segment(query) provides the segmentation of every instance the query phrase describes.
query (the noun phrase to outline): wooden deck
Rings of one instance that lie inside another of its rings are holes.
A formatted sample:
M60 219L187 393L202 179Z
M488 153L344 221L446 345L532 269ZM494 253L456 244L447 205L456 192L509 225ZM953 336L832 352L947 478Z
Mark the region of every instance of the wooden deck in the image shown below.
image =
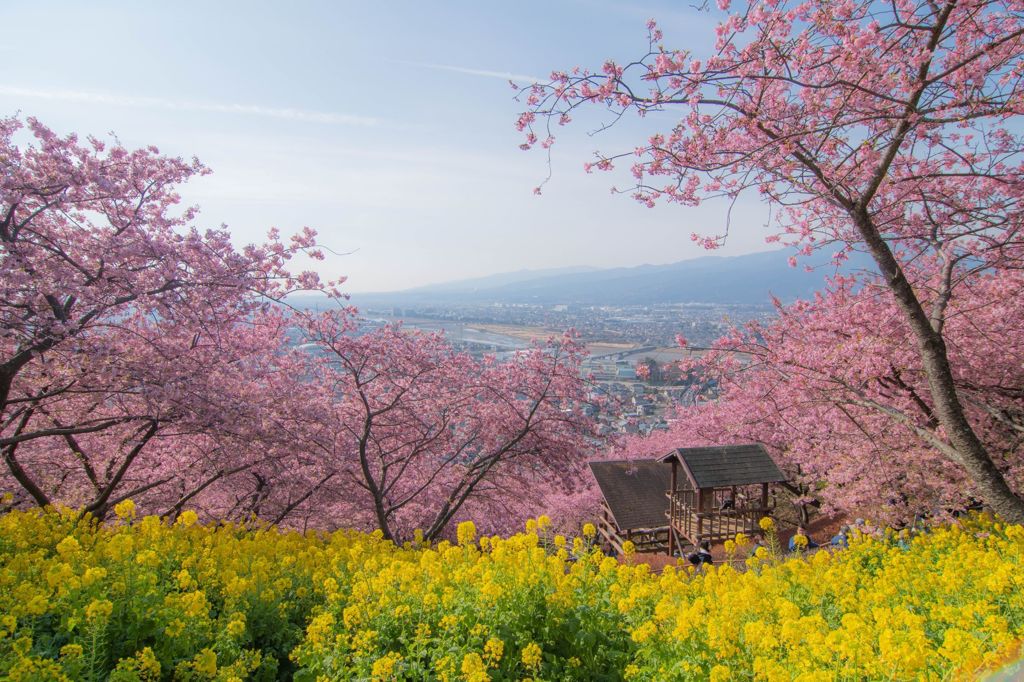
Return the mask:
M727 509L721 509L722 500L712 496L703 499L699 493L689 490L677 490L675 494L669 493L670 506L668 516L671 529L675 532L677 540L698 546L702 541L719 542L734 538L739 533L752 534L758 532L760 519L771 514L771 509L760 504L748 504L741 500L735 501L736 507Z

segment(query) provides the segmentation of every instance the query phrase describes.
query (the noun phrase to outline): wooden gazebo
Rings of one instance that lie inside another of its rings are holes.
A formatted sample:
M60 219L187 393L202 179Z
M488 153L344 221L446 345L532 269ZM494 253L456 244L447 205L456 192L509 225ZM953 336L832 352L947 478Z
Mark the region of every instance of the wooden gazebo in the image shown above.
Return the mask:
M696 545L706 540L712 542L728 540L738 533L756 533L761 518L771 513L769 502L769 484L786 481L785 477L763 446L757 444L675 449L656 460L671 465L670 480L667 494L669 527L668 550L672 555L683 540Z
M648 460L611 460L590 462L590 467L603 496L602 512L597 527L601 540L617 553L622 553L622 543L626 540L632 541L639 552L664 552L668 550L669 536L668 518L669 500L666 496L666 491L670 490L670 466L652 459Z

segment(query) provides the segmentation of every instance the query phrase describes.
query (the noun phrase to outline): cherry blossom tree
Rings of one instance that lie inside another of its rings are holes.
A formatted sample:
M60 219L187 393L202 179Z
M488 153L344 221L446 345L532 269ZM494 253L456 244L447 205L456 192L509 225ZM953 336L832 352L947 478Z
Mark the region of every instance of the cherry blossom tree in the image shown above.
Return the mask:
M201 232L193 225L196 209L174 210L179 201L176 186L207 170L199 163L161 156L156 148L130 150L91 138L83 146L74 135L62 138L32 118L26 132L17 118L0 120L0 403L0 444L6 477L34 503L71 502L101 516L118 498L148 493L197 470L185 465L201 439L220 455L205 479L239 469L239 450L213 444L231 436L240 442L253 434L231 433L237 425L255 423L241 416L258 405L260 367L271 367L284 339L283 321L273 303L298 290L333 290L310 271L294 276L285 267L297 253L318 257L314 233L308 229L285 244L273 230L267 244L235 250L225 228Z
M253 480L240 474L256 476L274 459L291 458L284 446L288 436L281 403L311 393L295 377L301 376L302 358L286 347L286 317L274 310L221 328L222 338L208 339L177 323L156 322L134 316L117 321L103 336L107 345L101 351L94 343L73 367L48 365L49 378L73 376L72 388L26 404L20 423L35 427L38 433L55 430L61 434L35 438L10 445L8 465L17 469L15 479L34 504L67 503L102 518L115 503L130 497L150 512L175 515L187 504L217 518L248 516L253 510L243 503L229 506L215 499L228 489L243 490ZM104 429L73 433L72 427L90 419L108 425Z
M1024 500L1016 494L970 415L966 397L957 381L959 357L949 348L949 308L979 272L1019 268L1021 261L1022 142L1015 123L1022 110L1021 77L1024 67L1024 6L1014 0L879 1L843 0L800 3L770 0L733 7L721 0L715 47L707 56L663 47L661 30L651 21L647 53L626 64L608 60L597 72L580 69L553 73L550 82L531 87L517 126L527 134L523 147L551 147L554 127L568 123L577 109L591 103L609 111L613 123L627 113L680 112L675 123L623 154L601 154L586 168L606 170L629 158L635 199L650 206L662 201L690 206L717 197L731 202L747 190L756 191L773 206L775 228L769 237L795 246L800 253L831 246L840 261L856 248L870 254L899 316L900 336L915 349L921 381L912 383L935 420L925 427L944 448L934 447L970 480L977 494L1008 521L1024 522ZM719 234L694 234L694 240L713 248L726 238L727 228Z
M592 421L581 412L587 389L579 371L583 350L573 335L547 341L499 362L493 357L478 359L454 350L441 335L407 331L393 324L371 331L357 328L350 315L336 312L307 317L302 331L317 357L313 381L328 392L320 404L320 424L309 434L309 452L318 454L337 475L333 484L345 502L333 508L364 526L380 528L387 539L408 540L416 527L430 540L448 531L454 518L472 516L483 529L508 530L536 512L532 505L551 489L571 490L582 477L582 468L593 437Z

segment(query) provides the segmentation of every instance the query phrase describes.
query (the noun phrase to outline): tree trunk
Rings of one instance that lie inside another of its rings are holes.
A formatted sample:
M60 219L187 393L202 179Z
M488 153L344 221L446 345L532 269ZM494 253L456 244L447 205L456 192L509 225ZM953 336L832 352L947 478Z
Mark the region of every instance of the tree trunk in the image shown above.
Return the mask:
M23 467L16 457L16 451L19 444L16 440L2 448L2 457L13 477L29 494L41 508L50 504L49 498ZM29 422L34 413L34 407L26 409L14 431L15 436L19 435Z
M908 324L917 341L922 365L928 382L935 415L954 449L960 454L962 466L977 488L984 501L1006 522L1024 524L1024 501L1013 492L969 422L957 393L944 340L941 334L934 329L921 303L902 269L871 219L865 207L861 206L853 213L855 222Z
M18 443L13 443L3 448L2 453L3 458L15 480L24 488L40 507L44 507L50 504L50 500L43 490L41 489L23 468L17 459L15 453Z

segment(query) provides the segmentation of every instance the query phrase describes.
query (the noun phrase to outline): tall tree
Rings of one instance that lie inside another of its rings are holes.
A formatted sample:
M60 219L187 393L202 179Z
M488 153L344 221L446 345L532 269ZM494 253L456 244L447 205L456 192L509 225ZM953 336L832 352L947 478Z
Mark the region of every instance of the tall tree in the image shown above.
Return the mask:
M775 239L783 239L805 253L832 244L841 260L854 248L870 253L916 349L927 390L923 396L958 463L987 503L1008 521L1024 522L1024 500L1015 494L968 416L947 339L948 309L973 274L986 269L1014 269L1021 265L1022 140L1014 128L1023 106L1021 76L1024 71L1024 5L1014 0L879 1L753 2L731 9L729 0L718 0L725 17L717 28L715 50L704 58L661 46L662 32L650 21L647 53L625 65L608 60L598 72L577 69L553 74L550 82L533 86L517 126L528 134L524 148L538 143L537 126L543 124L541 146L550 148L554 125L567 123L578 106L595 103L616 115L679 109L678 121L624 154L601 154L588 168L611 170L619 159L632 158L633 197L650 206L662 200L691 206L715 196L732 200L751 188L777 207ZM720 244L723 235L692 235L709 248Z

